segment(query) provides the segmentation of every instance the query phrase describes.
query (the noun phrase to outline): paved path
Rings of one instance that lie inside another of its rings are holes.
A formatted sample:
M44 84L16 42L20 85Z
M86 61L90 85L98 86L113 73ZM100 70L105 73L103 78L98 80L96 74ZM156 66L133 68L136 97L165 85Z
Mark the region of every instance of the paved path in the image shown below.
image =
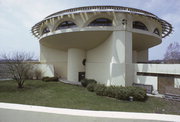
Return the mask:
M155 97L164 98L164 95L162 94L153 95L151 94L146 94L149 96Z
M1 78L0 77L0 81L12 80L14 79L8 78L3 78L5 79Z
M64 83L74 85L81 86L81 83L80 82L76 82L65 80L67 79L61 79L60 77L59 81Z

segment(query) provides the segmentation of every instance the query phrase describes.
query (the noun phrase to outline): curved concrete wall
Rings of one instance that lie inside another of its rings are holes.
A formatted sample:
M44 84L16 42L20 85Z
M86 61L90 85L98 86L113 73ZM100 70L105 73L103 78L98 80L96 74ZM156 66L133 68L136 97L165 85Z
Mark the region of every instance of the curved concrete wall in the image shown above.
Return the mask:
M47 46L43 46L41 43L40 45L40 49L41 51L40 56L40 60L42 63L51 64L54 66L55 74L56 75L61 76L63 78L67 78L67 52L65 51L60 50L46 47Z
M71 49L68 49L68 78L66 78L70 81L74 81L77 82L79 81L78 77L78 73L80 72L84 72L85 71L85 67L82 62L84 61L82 60L86 58L85 51L80 49L73 48L69 48Z
M97 47L93 49L87 51L87 55L86 70L86 78L90 79L94 79L99 82L107 85L110 81L110 64L112 57L113 39L112 41L113 35L114 34L111 34L108 39L101 44Z
M134 67L132 64L132 34L131 32L123 31L113 31L110 37L102 44L94 49L88 51L87 54L86 76L88 78L92 78L96 80L101 83L108 85L120 85L118 86L132 85L134 78ZM124 82L128 80L128 83Z
M68 77L67 78L68 80L78 82L78 73L86 71L86 78L90 79L94 79L103 84L108 85L115 85L128 86L133 84L135 75L133 62L143 62L148 60L148 48L158 44L161 42L161 37L153 33L154 29L158 28L161 34L162 31L161 28L162 25L157 21L153 19L152 20L147 17L138 15L132 14L113 12L107 12L81 12L74 14L66 15L55 18L42 24L40 31L46 26L48 26L51 32L41 35L40 41L41 45L41 62L49 63L54 65L55 71L64 78ZM112 26L88 26L88 24L98 18L107 18L112 20ZM65 21L72 21L78 26L74 28L69 28L57 30L56 29L59 24ZM140 21L146 25L149 31L138 29L133 29L133 21ZM87 58L86 66L82 66L82 60Z
M153 114L141 113L119 112L101 111L76 110L72 109L52 108L48 107L32 106L28 105L10 104L4 103L0 103L0 121L3 122L177 122L180 120L180 116L176 115Z

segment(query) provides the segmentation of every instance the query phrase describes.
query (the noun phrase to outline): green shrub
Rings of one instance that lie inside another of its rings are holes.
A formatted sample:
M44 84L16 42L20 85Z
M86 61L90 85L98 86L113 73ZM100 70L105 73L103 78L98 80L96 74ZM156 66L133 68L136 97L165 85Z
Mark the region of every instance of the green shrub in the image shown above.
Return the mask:
M96 94L97 95L102 96L106 96L106 92L105 92L107 88L105 85L101 84L97 84L94 89L94 90Z
M142 88L138 87L128 86L130 87L119 87L118 91L117 89L116 97L117 99L128 100L129 100L129 97L132 96L133 98L133 100L138 101L142 101L146 100L147 96L146 94L146 90Z
M57 77L50 77L49 80L52 81L58 81L60 79Z
M87 87L89 83L96 83L98 82L93 79L84 79L81 81L81 85L84 87Z
M96 84L95 87L90 85L89 83L90 86L87 87L91 87L87 89L90 91L92 91L92 89L94 90L97 95L102 96L106 96L114 98L121 100L129 100L129 97L132 96L133 98L133 100L138 101L145 101L147 97L146 92L146 90L142 88L138 87L128 86L130 87L114 86L107 87L104 85L100 84Z
M106 96L115 98L118 88L114 86L110 86L105 89L105 94Z
M46 82L54 81L58 81L60 79L57 77L43 77L42 80Z
M47 77L43 77L42 80L43 81L45 81L50 78L46 76Z
M129 98L130 95L131 97L130 92L127 88L128 87L118 87L118 89L117 89L115 98L121 100L128 100Z
M96 84L97 83L89 83L87 86L87 90L91 92L94 92Z
M131 96L132 96L134 100L139 101L143 101L147 99L146 90L146 89L139 87L135 87L129 86L131 87L127 87L129 88L131 92Z

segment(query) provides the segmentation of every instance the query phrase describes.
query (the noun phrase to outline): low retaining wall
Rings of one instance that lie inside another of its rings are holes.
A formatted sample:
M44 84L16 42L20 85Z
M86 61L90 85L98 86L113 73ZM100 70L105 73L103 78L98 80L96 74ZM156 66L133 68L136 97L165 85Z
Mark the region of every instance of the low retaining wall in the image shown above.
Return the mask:
M0 103L0 122L173 122L171 121L176 122L180 121L180 116L176 115L155 114L139 113L120 112L100 111L77 110L73 109L52 108L48 107L33 106L29 105L12 104L4 103Z
M135 63L135 71L138 72L152 73L163 74L169 74L176 75L180 75L180 64L141 64L137 63L136 65Z
M32 61L32 65L34 66L34 69L38 69L38 70L42 71L42 76L44 76L53 77L54 75L54 68L52 64L45 64L35 63L37 62L33 63ZM5 79L9 79L10 77L8 72L7 67L5 63L3 64L4 63L0 63L0 79L3 79L1 80Z
M168 85L164 85L166 83L164 82L161 83L160 81L163 81L167 79L167 82L171 82L172 86L170 87L176 88L180 88L180 64L134 64L135 68L135 73L134 82L137 83L142 84L151 85L153 86L153 90L158 91L160 91L161 84L163 83L163 87L170 86ZM171 78L171 80L168 80L169 79L167 78ZM162 79L163 77L163 80Z

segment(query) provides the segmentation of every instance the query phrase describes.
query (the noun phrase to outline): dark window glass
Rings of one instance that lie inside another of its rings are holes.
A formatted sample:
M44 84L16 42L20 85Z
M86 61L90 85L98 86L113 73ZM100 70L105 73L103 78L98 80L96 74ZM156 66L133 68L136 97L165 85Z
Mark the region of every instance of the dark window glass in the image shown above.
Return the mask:
M153 33L154 33L160 36L160 33L158 29L156 28Z
M133 24L133 28L138 29L144 30L148 31L147 27L146 27L144 23L143 25L143 23L138 21L134 21Z
M104 18L99 18L91 22L88 26L112 26L112 21L108 19Z
M78 26L74 23L70 21L65 21L59 24L59 25L56 29L56 30L63 29L64 29L76 27Z
M50 31L48 27L45 27L43 30L42 34L49 33Z

